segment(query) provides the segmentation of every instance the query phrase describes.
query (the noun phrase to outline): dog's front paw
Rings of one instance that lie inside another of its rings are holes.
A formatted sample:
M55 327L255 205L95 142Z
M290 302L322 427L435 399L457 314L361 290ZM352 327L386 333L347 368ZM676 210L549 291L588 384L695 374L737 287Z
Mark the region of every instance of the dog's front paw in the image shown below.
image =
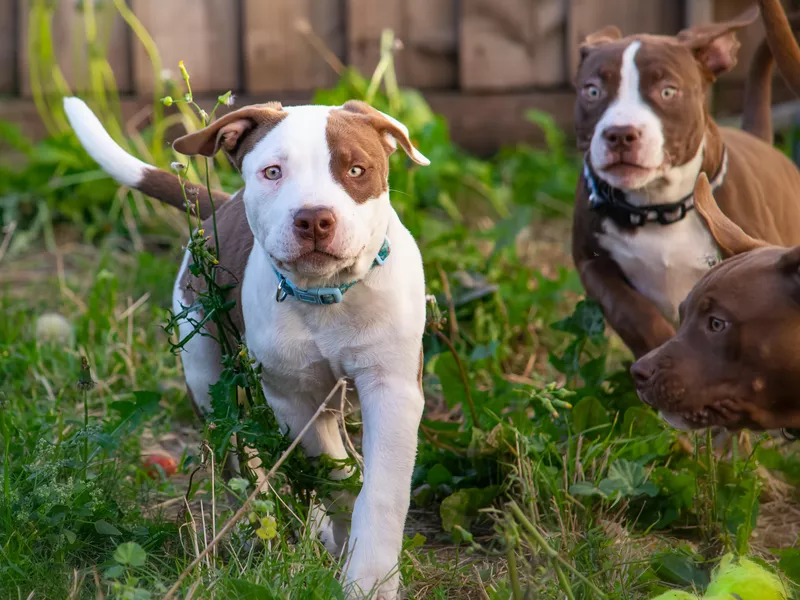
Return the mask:
M346 544L347 532L346 524L341 523L331 518L319 504L315 504L311 509L311 528L312 534L318 537L326 549L332 556L336 558L340 557Z
M396 563L389 566L381 567L375 560L374 556L372 561L366 562L352 560L347 569L344 586L347 600L361 600L365 598L372 600L397 600L399 590L400 578Z

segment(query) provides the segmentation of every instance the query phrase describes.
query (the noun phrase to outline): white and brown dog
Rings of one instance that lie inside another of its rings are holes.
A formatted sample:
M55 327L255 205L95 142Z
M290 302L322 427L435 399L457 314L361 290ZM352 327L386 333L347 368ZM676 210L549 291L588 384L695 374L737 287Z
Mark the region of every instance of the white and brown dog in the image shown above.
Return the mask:
M383 600L395 599L399 585L397 566L410 497L410 485L423 402L420 381L422 335L425 323L425 289L422 262L418 246L389 203L388 159L397 144L419 165L430 163L411 143L405 125L359 101L337 107L254 105L227 114L204 129L178 139L173 146L181 154L211 156L222 149L241 172L245 186L231 197L215 193L223 283L236 282L233 320L243 334L250 352L262 367L264 393L280 424L294 436L307 424L339 378L348 378L358 394L349 405L360 405L363 419L364 486L356 499L342 495L326 502L354 509L348 542L348 516L328 505L334 532L326 545L335 553L348 544L349 557L346 580L353 596L372 591ZM70 122L88 153L117 181L179 208L185 203L177 177L131 157L111 139L91 110L80 99L68 98L63 102ZM188 389L199 412L210 412L209 386L218 380L221 370L219 344L209 337L193 336L182 355ZM347 457L334 412L323 412L301 441L308 456ZM189 273L187 251L174 286L174 312L191 305L200 282ZM188 193L198 201L202 218L211 215L206 190L188 185ZM187 322L180 327L184 336L194 328Z

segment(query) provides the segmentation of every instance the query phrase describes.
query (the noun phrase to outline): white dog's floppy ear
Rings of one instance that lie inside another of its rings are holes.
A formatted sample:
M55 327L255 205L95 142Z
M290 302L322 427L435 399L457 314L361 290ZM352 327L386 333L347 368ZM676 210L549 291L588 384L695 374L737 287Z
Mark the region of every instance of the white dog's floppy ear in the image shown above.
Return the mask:
M345 103L341 108L347 111L364 115L369 119L370 123L378 132L384 136L394 149L398 144L411 159L418 164L425 166L430 165L430 160L414 147L410 139L407 127L399 121L361 101L352 100Z
M173 144L173 148L178 152L186 155L200 155L212 157L221 149L232 155L236 153L246 136L260 126L265 125L273 127L286 116L279 103L268 103L245 107L225 115L199 131L179 137Z

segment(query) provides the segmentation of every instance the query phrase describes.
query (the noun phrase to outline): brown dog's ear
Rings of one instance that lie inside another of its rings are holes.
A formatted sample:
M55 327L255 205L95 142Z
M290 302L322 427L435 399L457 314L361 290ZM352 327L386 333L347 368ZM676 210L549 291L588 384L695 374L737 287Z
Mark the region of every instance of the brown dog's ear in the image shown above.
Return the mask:
M616 41L622 38L621 32L617 26L607 26L597 31L586 36L579 46L580 57L582 61L591 50L599 46Z
M227 114L199 131L179 137L173 144L173 148L178 152L186 155L202 155L208 157L214 156L221 148L230 154L234 154L241 143L249 133L262 124L275 125L285 116L280 103L269 103L245 107Z
M345 103L341 108L346 111L363 115L369 122L386 140L393 150L399 144L411 160L426 167L431 162L412 144L407 127L399 121L364 102L352 100Z
M737 225L722 213L713 196L712 190L707 177L705 173L701 173L698 178L694 190L694 201L696 209L705 221L710 232L726 258L769 245L762 241L754 238L747 234Z
M800 246L797 246L786 251L781 257L778 262L778 268L783 272L790 275L800 275Z
M733 19L723 22L696 26L679 32L677 39L694 53L698 61L702 64L716 77L731 70L736 64L738 51L741 44L736 37L736 32L756 21L759 15L758 7L754 6Z

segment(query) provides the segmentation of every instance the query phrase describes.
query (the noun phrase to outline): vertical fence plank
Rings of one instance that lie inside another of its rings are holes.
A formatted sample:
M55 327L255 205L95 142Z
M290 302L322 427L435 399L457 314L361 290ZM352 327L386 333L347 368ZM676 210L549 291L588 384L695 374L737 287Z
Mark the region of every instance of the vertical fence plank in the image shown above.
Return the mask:
M52 42L54 54L67 82L75 93L84 91L88 84L88 67L86 37L83 13L78 2L62 1L56 3L52 19ZM98 41L105 50L105 54L114 74L119 90L124 93L132 90L131 73L130 37L128 29L111 2L94 3ZM20 88L23 96L30 96L28 37L31 0L19 0L18 9L18 19L19 27L17 60L18 64ZM45 90L50 89L48 81L44 81Z
M566 20L566 0L463 0L460 29L461 33L460 68L462 87L466 89L497 90L519 89L534 86L561 85L567 81L565 44Z
M342 0L245 0L244 8L245 38L245 71L246 89L248 93L291 91L306 91L333 84L336 80L336 74L317 49L313 47L302 30L309 26L313 32L340 60L344 58L344 5Z
M15 4L14 0L0 0L0 94L9 94L14 92L16 87L16 79L15 75L16 69L16 44L14 12Z
M221 92L239 89L239 29L237 3L229 0L131 0L131 8L152 37L160 54L163 68L169 71L174 78L179 79L178 62L183 59L190 74L192 89L196 92ZM135 38L133 44L134 71L137 93L150 93L154 86L152 65L142 44Z
M458 52L457 0L383 0L379 3L372 0L349 0L348 5L348 61L367 77L373 72L379 60L381 31L392 28L396 36L403 44L403 49L395 54L395 64L400 85L431 89L446 89L455 87L458 82L457 56Z
M612 0L605 0L601 3L594 0L570 0L569 21L570 75L576 72L578 61L578 46L588 34L609 25L616 25L624 35L647 33L674 35L683 27L680 4L674 0Z

